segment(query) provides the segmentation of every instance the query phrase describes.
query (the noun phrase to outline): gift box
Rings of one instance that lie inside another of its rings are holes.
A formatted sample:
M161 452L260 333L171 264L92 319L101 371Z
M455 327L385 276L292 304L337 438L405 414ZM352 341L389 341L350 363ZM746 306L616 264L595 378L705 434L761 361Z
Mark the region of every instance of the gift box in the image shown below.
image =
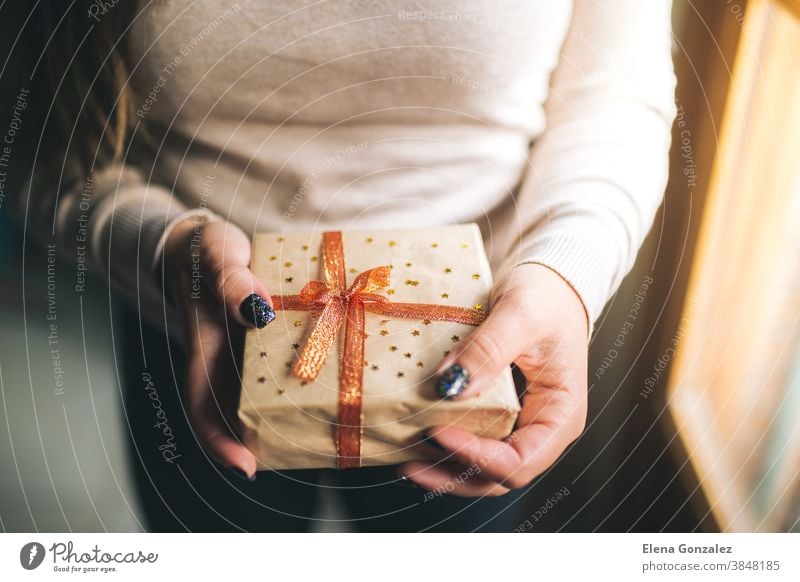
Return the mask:
M272 296L277 318L265 328L248 330L245 343L239 416L241 440L256 457L260 470L334 467L347 468L436 458L442 454L420 440L425 429L440 425L455 425L487 438L502 439L510 434L519 411L519 403L509 368L477 397L455 401L442 399L435 390L436 370L443 358L470 334L485 317L492 280L478 227L473 224L425 229L303 233L258 233L253 240L252 270Z

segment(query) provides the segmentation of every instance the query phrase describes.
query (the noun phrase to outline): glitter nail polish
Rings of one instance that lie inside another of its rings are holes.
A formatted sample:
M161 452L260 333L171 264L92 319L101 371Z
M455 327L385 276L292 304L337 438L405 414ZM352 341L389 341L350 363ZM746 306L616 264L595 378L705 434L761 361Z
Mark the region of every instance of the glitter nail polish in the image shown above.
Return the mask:
M245 298L240 307L240 313L246 320L251 322L259 329L264 327L275 319L275 313L268 303L258 294L254 293Z
M468 385L468 373L461 365L454 364L442 373L438 379L436 385L437 393L443 398L453 398L465 390Z

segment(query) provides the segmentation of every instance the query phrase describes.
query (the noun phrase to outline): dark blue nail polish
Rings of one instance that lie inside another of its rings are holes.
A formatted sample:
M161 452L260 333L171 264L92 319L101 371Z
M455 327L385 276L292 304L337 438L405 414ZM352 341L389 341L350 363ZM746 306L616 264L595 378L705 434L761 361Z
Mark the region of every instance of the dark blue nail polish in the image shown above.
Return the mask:
M270 323L275 319L275 312L270 306L259 294L253 293L246 298L242 303L240 307L240 313L247 321L251 322L259 329L264 327Z
M427 445L439 451L446 452L446 449L427 432L423 432L420 439L420 443Z
M232 467L227 467L230 472L238 478L248 482L254 482L256 477L255 474L251 477L248 477L246 473L238 468Z
M465 390L468 385L468 373L461 365L455 364L442 373L438 379L436 385L436 392L443 398L453 398Z
M393 482L394 484L410 488L420 488L420 486L416 483L404 475L399 475L397 480Z

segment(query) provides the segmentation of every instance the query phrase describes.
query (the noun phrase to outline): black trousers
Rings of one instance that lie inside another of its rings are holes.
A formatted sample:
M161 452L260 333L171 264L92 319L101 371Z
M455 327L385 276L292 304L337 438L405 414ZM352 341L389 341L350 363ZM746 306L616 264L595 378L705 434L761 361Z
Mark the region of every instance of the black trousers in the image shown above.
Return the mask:
M495 498L473 499L433 494L422 489L398 484L394 466L345 470L306 470L258 473L255 482L244 481L210 459L196 440L188 424L181 396L184 360L181 350L161 332L140 323L131 313L126 318L121 344L124 350L124 412L129 428L131 460L148 530L163 532L187 531L202 532L304 532L314 527L323 488L327 488L340 499L347 514L347 529L368 532L409 532L424 531L447 532L510 532L524 520L524 492L517 491Z

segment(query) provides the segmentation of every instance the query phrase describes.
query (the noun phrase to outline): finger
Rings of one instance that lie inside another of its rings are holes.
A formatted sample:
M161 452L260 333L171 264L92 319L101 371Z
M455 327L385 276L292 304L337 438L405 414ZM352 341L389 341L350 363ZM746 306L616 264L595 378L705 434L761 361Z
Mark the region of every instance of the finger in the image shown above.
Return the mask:
M517 474L522 470L522 459L519 453L509 442L500 440L481 438L466 430L455 427L438 427L428 431L429 436L443 449L449 453L448 460L466 466L476 467L480 472L483 478L498 483L503 482Z
M519 428L509 437L503 441L481 438L467 431L454 427L438 427L429 431L429 436L445 450L452 454L449 458L462 464L480 467L482 477L493 479L511 488L518 488L526 485L556 462L564 451L580 434L585 424L586 412L586 399L574 390L531 385L523 401L523 409L518 422Z
M525 333L509 333L509 330L519 330L521 314L515 302L501 299L492 309L486 320L463 342L444 359L438 368L437 391L444 398L460 399L474 395L489 387L503 371L536 340L535 330Z
M202 298L196 302L186 304L187 360L185 392L189 418L199 441L214 459L226 466L241 472L249 479L254 478L256 469L255 457L239 442L225 413L232 410L236 399L235 389L231 386L229 380L237 377L229 338L224 327L214 314L215 302L210 298Z
M227 315L243 326L262 328L274 320L275 315L271 298L263 286L255 277L249 267L251 258L251 247L249 239L242 230L235 226L223 223L211 223L203 232L198 260L201 271L206 275L206 284L218 301L224 305Z
M446 494L467 497L498 496L507 493L509 489L495 482L481 477L480 470L473 467L466 467L452 463L441 463L435 464L420 462L408 462L398 467L398 474L408 479L437 496Z
M254 457L233 435L229 425L220 410L211 402L200 404L188 412L197 437L203 447L217 462L242 474L249 480L255 480L256 462Z

